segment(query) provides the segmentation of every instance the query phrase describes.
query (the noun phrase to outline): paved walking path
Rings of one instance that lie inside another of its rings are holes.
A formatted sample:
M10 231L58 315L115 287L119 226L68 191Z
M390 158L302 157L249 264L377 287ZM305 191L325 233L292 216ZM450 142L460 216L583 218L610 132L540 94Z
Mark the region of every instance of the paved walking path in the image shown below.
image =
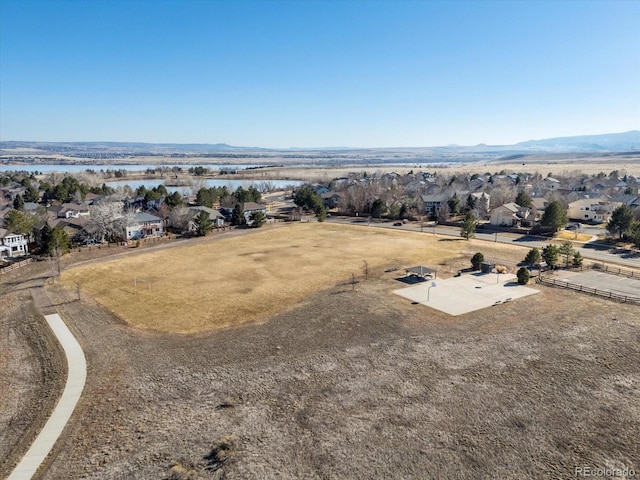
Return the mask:
M68 375L64 391L49 419L23 458L8 478L8 480L28 480L32 478L53 447L58 438L61 434L73 412L83 390L86 379L86 362L84 354L78 342L58 314L51 314L44 317L65 351L68 367Z

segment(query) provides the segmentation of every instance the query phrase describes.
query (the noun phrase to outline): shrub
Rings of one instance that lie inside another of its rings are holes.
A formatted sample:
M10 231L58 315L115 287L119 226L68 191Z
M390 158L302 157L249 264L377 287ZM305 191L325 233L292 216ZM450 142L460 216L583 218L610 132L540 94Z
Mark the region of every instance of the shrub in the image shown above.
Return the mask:
M530 273L526 267L521 267L517 272L517 279L519 284L522 285L526 285L529 281L530 277Z
M477 271L480 270L481 265L484 260L484 256L482 253L478 252L472 257L471 262L473 270Z

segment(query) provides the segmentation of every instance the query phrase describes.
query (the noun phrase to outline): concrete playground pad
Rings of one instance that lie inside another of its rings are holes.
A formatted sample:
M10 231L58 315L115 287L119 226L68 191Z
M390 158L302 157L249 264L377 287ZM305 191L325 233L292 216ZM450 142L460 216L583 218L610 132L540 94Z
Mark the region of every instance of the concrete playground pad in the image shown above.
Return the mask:
M519 285L514 274L476 274L464 275L443 280L435 280L436 286L432 287L432 281L423 282L417 285L393 291L394 293L410 300L444 312L454 316L512 301L530 295L540 292L535 289Z

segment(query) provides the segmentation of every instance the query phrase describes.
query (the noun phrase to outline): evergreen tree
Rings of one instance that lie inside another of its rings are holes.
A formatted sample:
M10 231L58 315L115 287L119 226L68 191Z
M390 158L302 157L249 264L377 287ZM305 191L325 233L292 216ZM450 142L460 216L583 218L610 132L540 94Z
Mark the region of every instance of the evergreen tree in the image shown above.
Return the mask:
M515 203L520 206L528 208L532 208L532 200L531 198L524 190L520 190L517 195L515 199Z
M43 227L40 232L40 240L39 244L40 248L43 253L49 253L49 246L53 239L53 230L49 224L46 221Z
M525 267L521 267L517 272L517 276L518 284L522 285L526 285L529 282L530 276L529 270Z
M579 251L578 253L577 250L573 255L573 266L576 267L581 267L583 263L583 258Z
M559 254L564 256L565 258L565 266L569 267L570 259L574 254L575 253L571 242L569 241L564 241L558 249Z
M460 201L455 192L454 194L447 202L448 208L449 206L449 211L450 215L454 216L459 214L460 212Z
M27 235L31 235L37 222L36 217L26 212L14 209L7 214L4 220L4 228L13 233Z
M165 197L165 203L172 209L178 206L183 204L183 200L181 194L177 191L176 191L171 194Z
M38 202L39 200L39 192L30 182L29 184L26 191L24 196L24 200L27 202Z
M557 263L560 254L559 249L556 245L549 244L543 248L541 255L543 260L545 261L548 267L554 269Z
M476 207L476 198L469 194L466 201L466 210L469 211L473 211Z
M238 226L246 224L246 219L242 205L238 203L239 204L236 204L232 212L232 216L231 221L232 225Z
M22 196L23 195L17 194L14 199L13 204L13 208L17 210L24 211L24 200Z
M626 205L622 205L613 211L612 215L606 227L608 232L613 235L617 235L620 240L622 240L624 236L630 228L633 222L633 213L630 207Z
M205 211L201 211L196 217L195 221L196 229L196 234L199 236L206 236L213 228L213 224L210 218L210 214Z
M524 260L525 263L531 267L538 265L542 260L542 257L539 250L538 249L534 247L527 254Z
M265 214L261 211L255 211L250 214L251 226L254 228L258 228L262 226L266 223L266 218Z
M377 198L373 203L371 209L371 216L374 217L381 218L381 217L384 213L385 207L384 203L381 199Z
M567 219L566 211L558 201L552 201L546 208L543 215L541 219L541 225L550 229L556 232L565 226L566 226L568 220Z
M47 246L47 252L50 255L61 255L69 252L71 246L71 242L65 230L61 227L55 227L52 231L52 235L48 245Z
M461 226L461 230L460 235L467 240L471 238L475 237L477 222L472 212L468 212L465 216Z
M474 271L477 271L481 269L481 265L484 261L484 256L482 253L478 252L473 255L473 256L471 260L472 267Z

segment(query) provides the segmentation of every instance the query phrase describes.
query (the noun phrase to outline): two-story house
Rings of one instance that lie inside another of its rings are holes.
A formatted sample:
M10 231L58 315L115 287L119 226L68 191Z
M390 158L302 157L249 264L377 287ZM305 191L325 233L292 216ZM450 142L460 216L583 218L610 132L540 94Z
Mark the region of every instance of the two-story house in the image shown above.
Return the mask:
M138 239L153 236L163 236L163 220L160 218L150 214L142 212L144 213L134 213L129 220L128 225L125 226L125 237L127 240Z
M20 256L28 254L28 238L21 234L16 234L0 227L0 258L6 256Z

